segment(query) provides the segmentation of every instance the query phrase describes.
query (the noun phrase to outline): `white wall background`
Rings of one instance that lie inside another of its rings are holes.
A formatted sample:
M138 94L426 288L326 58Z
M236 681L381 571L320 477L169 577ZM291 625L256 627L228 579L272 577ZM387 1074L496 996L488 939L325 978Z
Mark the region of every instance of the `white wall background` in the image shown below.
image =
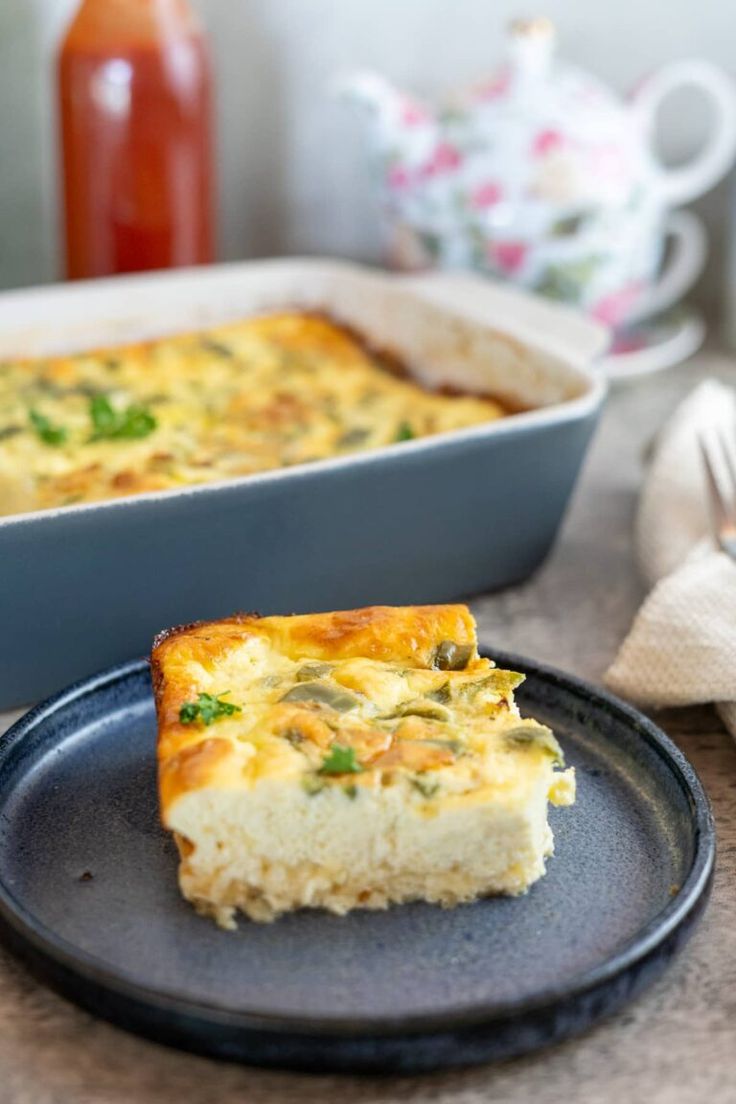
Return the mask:
M503 27L513 15L536 13L520 0L194 0L209 27L217 67L220 183L220 255L227 259L279 253L324 252L377 260L380 251L377 213L366 175L362 137L356 119L329 98L330 75L354 65L374 66L428 95L493 69L501 48ZM77 0L0 0L0 286L24 285L56 277L58 261L55 202L55 153L51 59L54 43ZM545 0L538 8L557 22L564 53L625 92L647 71L670 59L701 54L736 72L736 0ZM713 254L699 297L713 303L720 295L730 206L736 227L736 210L725 185L700 205L712 230ZM678 100L663 113L664 149L669 159L678 159L694 149L706 123L702 105Z

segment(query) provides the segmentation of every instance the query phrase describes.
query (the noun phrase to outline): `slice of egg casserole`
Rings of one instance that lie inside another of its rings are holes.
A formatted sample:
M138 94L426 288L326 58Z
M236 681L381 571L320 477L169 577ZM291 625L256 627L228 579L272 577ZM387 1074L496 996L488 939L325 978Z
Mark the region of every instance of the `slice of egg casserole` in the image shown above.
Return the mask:
M73 355L30 360L0 359L0 516L223 480L404 442L497 419L506 412L496 401L479 395L434 393L393 370L389 360L373 352L352 333L324 316L295 312L261 316L199 332Z
M513 693L524 677L478 656L474 619L465 605L415 607L380 607L291 617L246 615L164 631L153 644L152 668L157 710L160 802L163 824L174 833L180 854L179 883L184 896L226 928L234 926L237 909L260 922L301 907L321 907L342 914L354 908L382 908L393 902L424 900L448 906L490 894L521 894L543 874L554 844L547 820L547 804L568 805L574 801L575 780L550 729L520 716Z

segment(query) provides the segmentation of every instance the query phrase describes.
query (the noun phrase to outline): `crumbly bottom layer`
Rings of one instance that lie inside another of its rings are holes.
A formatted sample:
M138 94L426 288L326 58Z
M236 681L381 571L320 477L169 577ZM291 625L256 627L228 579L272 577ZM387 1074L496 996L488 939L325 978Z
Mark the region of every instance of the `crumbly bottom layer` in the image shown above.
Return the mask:
M348 871L332 873L317 865L301 863L298 867L265 862L261 863L257 882L231 877L226 870L207 875L188 869L185 854L187 841L179 841L182 858L179 877L181 891L200 913L212 918L223 928L235 929L238 910L255 922L271 922L284 912L300 908L321 908L342 916L353 909L385 909L393 904L422 901L448 907L495 895L520 896L545 872L545 858L553 852L552 833L547 829L547 844L543 853L530 862L514 864L500 874L484 878L471 875L459 868L430 873L397 872L387 867L374 869L371 885L366 887L365 881L350 882Z
M385 909L389 904L421 900L449 906L494 894L519 895L545 873L545 857L552 853L552 835L546 818L547 804L556 776L545 758L511 795L489 788L436 800L420 798L402 778L394 785L363 787L353 797L339 784L311 796L292 784L268 781L246 790L210 788L183 796L169 812L169 826L176 835L181 857L179 880L183 895L201 911L212 916L223 926L232 928L237 910L256 921L268 921L285 912L302 908L323 908L342 915L354 908Z

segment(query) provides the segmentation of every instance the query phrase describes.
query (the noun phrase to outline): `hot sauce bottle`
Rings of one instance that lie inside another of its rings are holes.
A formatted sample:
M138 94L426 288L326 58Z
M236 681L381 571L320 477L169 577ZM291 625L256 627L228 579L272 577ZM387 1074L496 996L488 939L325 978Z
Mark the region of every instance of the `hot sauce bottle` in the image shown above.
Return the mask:
M213 249L213 173L211 72L204 33L186 0L83 0L62 42L58 59L66 260L66 273L71 279L211 262Z

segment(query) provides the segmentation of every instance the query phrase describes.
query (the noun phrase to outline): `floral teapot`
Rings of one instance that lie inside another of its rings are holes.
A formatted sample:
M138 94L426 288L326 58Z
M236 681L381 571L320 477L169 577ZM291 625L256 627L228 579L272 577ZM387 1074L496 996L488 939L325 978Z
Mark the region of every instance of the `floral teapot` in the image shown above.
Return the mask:
M698 275L706 255L702 226L692 213L671 210L708 190L728 171L736 153L736 93L730 77L706 61L692 60L672 63L645 80L626 103L593 77L554 58L555 30L547 19L513 22L508 36L508 60L495 75L453 96L436 109L394 87L378 74L359 72L342 79L342 91L369 110L383 198L391 234L391 257L397 268L414 269L430 266L470 268L506 277L536 291L582 306L613 325L660 310L679 299ZM679 85L695 86L711 98L716 120L702 149L689 164L669 169L658 161L651 146L657 113L662 100ZM677 239L662 272L667 235Z

